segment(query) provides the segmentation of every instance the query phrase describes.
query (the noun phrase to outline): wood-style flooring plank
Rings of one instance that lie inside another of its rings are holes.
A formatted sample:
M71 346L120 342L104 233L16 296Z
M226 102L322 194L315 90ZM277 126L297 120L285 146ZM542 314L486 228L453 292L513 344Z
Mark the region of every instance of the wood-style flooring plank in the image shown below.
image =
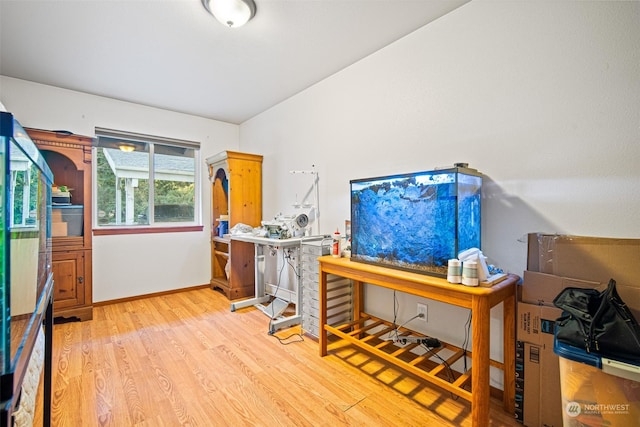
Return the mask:
M58 427L258 426L328 426L471 426L471 413L469 404L344 342L332 342L328 356L318 357L318 343L306 336L301 337L297 326L269 335L269 318L253 307L230 312L230 303L221 293L204 288L95 307L92 321L59 324L54 326L52 426ZM491 401L491 423L495 426L519 426L512 414L504 413L499 401ZM42 417L41 406L35 414Z

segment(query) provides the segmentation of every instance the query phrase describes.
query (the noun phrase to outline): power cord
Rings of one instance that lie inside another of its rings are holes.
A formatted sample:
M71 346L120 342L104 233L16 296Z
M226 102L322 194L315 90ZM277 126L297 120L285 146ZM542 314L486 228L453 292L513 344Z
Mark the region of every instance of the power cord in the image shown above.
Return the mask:
M468 318L465 324L465 336L464 341L462 346L463 352L463 360L464 370L465 374L468 370L467 363L467 349L469 344L472 315L472 311L470 309L468 316Z
M274 308L272 303L271 308L271 313L268 330L268 335L272 336L278 340L282 345L288 345L293 343L305 341L303 337L300 333L294 333L284 338L281 338L275 335L271 332L272 328L272 323L275 318L275 313ZM279 289L281 285L281 278L285 265L285 259L287 259L287 262L292 269L295 275L299 286L300 280L299 274L295 267L291 262L291 256L290 251L285 257L285 249L282 249L282 266L278 273L278 279L276 284L276 288L274 292L274 298L277 298L277 294ZM298 340L286 342L291 338L296 336L300 338ZM271 247L272 251L277 251L277 249ZM298 288L298 293L300 290Z
M397 318L399 306L396 292L394 289L393 294L394 305L393 310L393 323L392 321L393 330L388 333L386 338L381 339L386 340L392 339L402 344L406 344L411 341L415 342L416 338L410 339L401 337L399 334L400 329L410 322L417 318L424 318L424 313L418 313L399 326L397 324ZM436 352L434 350L443 346L437 338L425 337L416 341L425 349L427 353L436 358L445 366L448 381L452 384L455 380L455 375L451 365ZM470 332L471 318L471 312L470 310L466 326L465 337L463 346L464 356L465 372L467 372L467 366L466 355ZM459 397L451 393L452 399L457 400Z
M449 363L444 360L440 355L434 352L434 348L427 345L423 343L423 346L427 351L428 354L430 354L440 360L442 364L446 367L447 377L448 381L452 384L455 380L455 376L451 367ZM458 397L452 393L451 393L451 398L457 401Z
M393 330L389 332L386 339L395 339L395 341L398 341L402 338L398 335L399 329L403 327L414 319L423 317L424 315L421 313L414 316L409 319L399 326L397 326L397 316L399 307L399 303L397 299L397 295L395 289L393 292L394 307L393 308L393 320L392 322ZM394 338L391 338L392 333L394 336Z
M424 316L421 314L416 314L416 315L412 317L399 326L395 327L393 332L395 332L395 339L397 340L401 340L400 336L398 334L399 330L404 327L404 326L410 322L415 319ZM395 320L394 322L394 327L395 325Z
M389 333L394 332L395 334L395 339L398 339L398 328L396 323L397 319L397 315L399 307L399 304L397 298L396 290L393 290L393 299L394 303L393 310L393 318L392 325L394 329Z
M299 270L298 270L292 262L291 249L287 249L288 254L285 258L287 259L287 262L291 268L298 281L298 285L301 278ZM283 253L284 255L284 250Z
M278 340L282 345L288 345L294 343L301 342L305 341L304 340L303 336L299 333L294 333L284 338L281 338L273 334L269 334ZM293 337L297 337L296 336L300 338L298 340L286 342L288 340Z
M452 384L455 380L455 376L450 364L433 350L442 346L441 342L437 338L425 337L423 339L419 339L418 342L426 349L427 353L436 358L445 366L448 380ZM424 317L424 313L418 313L397 327L397 317L399 306L395 289L393 292L394 305L393 320L392 324L393 330L388 333L386 340L393 339L398 342L405 344L411 340L407 339L404 339L398 335L399 330L414 319ZM467 328L467 334L465 337L464 351L466 356L466 346L468 345L468 332L469 328ZM451 397L456 401L459 397L451 393ZM470 327L470 323L471 311L467 323ZM465 358L465 373L466 371L466 357ZM395 336L395 338L391 338L391 334Z

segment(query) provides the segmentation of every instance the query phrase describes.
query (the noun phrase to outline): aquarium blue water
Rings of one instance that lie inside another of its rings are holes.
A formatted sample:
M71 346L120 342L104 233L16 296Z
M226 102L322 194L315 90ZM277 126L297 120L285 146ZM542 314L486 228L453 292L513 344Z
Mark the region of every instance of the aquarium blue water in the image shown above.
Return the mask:
M388 266L446 278L448 260L456 257L460 251L474 247L481 248L480 218L482 175L473 169L460 167L454 168L356 180L351 180L351 225L352 229L351 260Z

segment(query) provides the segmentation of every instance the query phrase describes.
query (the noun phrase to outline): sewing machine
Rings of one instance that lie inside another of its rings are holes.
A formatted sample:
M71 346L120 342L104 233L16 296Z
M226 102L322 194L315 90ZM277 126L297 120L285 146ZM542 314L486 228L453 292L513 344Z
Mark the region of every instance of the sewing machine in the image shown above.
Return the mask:
M287 239L297 237L305 236L308 226L314 218L315 209L311 206L307 207L297 207L298 212L286 215L279 213L272 221L262 221L261 224L266 230L266 237L272 239Z

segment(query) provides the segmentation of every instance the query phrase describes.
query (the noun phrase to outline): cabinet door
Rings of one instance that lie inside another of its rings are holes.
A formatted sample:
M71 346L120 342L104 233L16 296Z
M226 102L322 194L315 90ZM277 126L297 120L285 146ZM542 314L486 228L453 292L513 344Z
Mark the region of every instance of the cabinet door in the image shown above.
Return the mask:
M52 264L54 283L53 297L54 301L54 309L64 308L83 305L85 301L85 272L84 252L78 251L76 252L54 252L52 255Z

